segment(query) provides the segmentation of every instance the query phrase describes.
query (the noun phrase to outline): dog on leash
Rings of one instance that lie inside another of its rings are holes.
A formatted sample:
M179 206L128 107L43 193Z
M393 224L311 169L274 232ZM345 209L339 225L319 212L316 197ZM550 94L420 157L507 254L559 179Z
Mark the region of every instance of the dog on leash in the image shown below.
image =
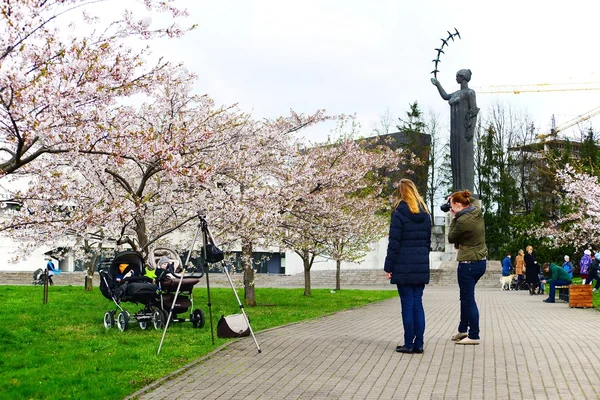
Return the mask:
M516 276L515 274L510 274L512 275L504 276L500 277L501 289L502 290L510 290L514 280Z

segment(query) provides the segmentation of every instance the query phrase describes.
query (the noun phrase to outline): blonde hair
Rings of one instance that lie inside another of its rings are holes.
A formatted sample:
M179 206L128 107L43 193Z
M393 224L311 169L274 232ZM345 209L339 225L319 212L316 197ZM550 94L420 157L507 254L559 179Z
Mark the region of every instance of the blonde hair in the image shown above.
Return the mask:
M524 253L523 249L520 249L518 252L519 255L524 255Z
M528 251L529 253L530 250L533 251L532 245L531 247L530 245L526 247L526 251Z
M419 194L417 189L415 185L411 180L407 179L401 179L398 185L397 190L397 200L394 205L394 209L398 207L398 206L402 201L406 202L411 213L416 214L422 210L429 214L428 208L422 198Z

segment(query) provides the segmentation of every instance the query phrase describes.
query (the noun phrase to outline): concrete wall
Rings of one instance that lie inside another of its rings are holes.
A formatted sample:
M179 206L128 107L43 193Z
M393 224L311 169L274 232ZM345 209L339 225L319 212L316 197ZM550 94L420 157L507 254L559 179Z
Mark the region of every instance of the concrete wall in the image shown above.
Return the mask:
M456 259L456 252L451 245L445 244L445 230L443 228L445 221L445 217L436 217L434 226L432 228L432 244L433 250L430 254L430 265L431 269L439 269L442 262L452 261ZM363 269L382 270L387 252L388 238L386 236L372 245L372 250L368 253L363 261L359 263L343 262L341 266L342 270L358 270ZM302 259L296 253L286 250L285 273L291 275L303 273L304 269ZM317 257L312 267L311 271L330 271L336 269L336 261L323 257Z
M396 286L390 285L382 269L341 269L341 289L355 287L377 289L386 289L395 290ZM304 287L304 273L294 275L256 274L255 283L257 288L266 287ZM436 286L444 286L457 287L456 268L456 262L442 263L441 268L431 271L430 284ZM32 272L0 271L0 284L9 285L32 285ZM487 271L478 284L481 287L500 287L499 279L501 275L501 261L489 261ZM330 270L311 271L311 282L313 288L335 288L335 271ZM68 285L84 287L85 272L64 272L53 278L55 285ZM210 273L211 286L220 287L230 287L224 273ZM243 287L242 278L244 274L239 273L232 276L237 287ZM93 276L93 286L98 287L99 283L98 273ZM205 287L206 282L204 277L197 287Z

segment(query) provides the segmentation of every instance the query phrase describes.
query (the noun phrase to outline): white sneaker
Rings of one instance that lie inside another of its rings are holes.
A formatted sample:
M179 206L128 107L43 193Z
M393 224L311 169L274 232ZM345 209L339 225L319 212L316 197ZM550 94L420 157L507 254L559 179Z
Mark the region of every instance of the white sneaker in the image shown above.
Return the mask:
M458 332L452 336L451 337L451 341L458 341L467 337L468 337L468 334L465 332Z
M471 339L467 337L461 340L457 341L456 344L463 345L478 345L480 344L480 340L478 339Z

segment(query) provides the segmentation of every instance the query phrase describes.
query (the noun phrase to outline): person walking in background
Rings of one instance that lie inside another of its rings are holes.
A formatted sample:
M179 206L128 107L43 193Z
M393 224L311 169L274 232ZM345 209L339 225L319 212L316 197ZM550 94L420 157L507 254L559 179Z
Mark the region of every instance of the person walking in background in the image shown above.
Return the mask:
M533 250L532 246L527 246L525 255L524 255L526 283L528 287L530 295L536 294L536 289L540 284L539 277L540 269L538 264L533 255Z
M555 303L555 298L556 286L571 285L571 280L565 270L559 266L553 263L551 264L545 263L542 268L545 275L550 275L550 279L542 280L542 283L549 285L549 297L542 302L549 303Z
M511 261L511 257L510 253L507 253L506 257L503 259L502 264L502 276L509 276L511 273L512 266Z
M518 254L515 258L515 273L517 276L517 285L516 290L520 290L522 287L524 279L524 252L521 248L518 252Z
M424 353L425 314L422 299L425 285L429 283L430 275L429 255L431 242L431 218L426 205L413 182L408 179L401 179L397 189L397 198L391 218L388 247L384 267L385 274L392 284L396 284L401 304L401 312L404 331L404 344L396 347L396 351L402 353Z
M596 280L596 284L593 290L595 293L600 287L600 253L596 253L588 270L588 275L587 282L591 285L594 279Z
M569 256L565 254L564 259L563 268L567 273L571 279L573 278L573 274L574 268Z
M580 272L579 272L582 280L582 284L586 284L587 282L588 274L588 270L592 262L591 255L591 250L587 249L586 249L583 256L580 260Z
M57 270L55 266L50 258L48 258L48 261L46 265L48 280L49 285L54 285L52 277L56 275L57 274Z
M460 320L457 331L451 338L456 344L467 345L478 345L480 340L479 313L475 298L475 287L478 281L484 274L486 270L487 247L485 241L485 228L483 216L480 207L476 206L469 190L454 192L449 198L453 217L449 227L448 240L458 250L457 255L458 266L457 275L460 294Z

